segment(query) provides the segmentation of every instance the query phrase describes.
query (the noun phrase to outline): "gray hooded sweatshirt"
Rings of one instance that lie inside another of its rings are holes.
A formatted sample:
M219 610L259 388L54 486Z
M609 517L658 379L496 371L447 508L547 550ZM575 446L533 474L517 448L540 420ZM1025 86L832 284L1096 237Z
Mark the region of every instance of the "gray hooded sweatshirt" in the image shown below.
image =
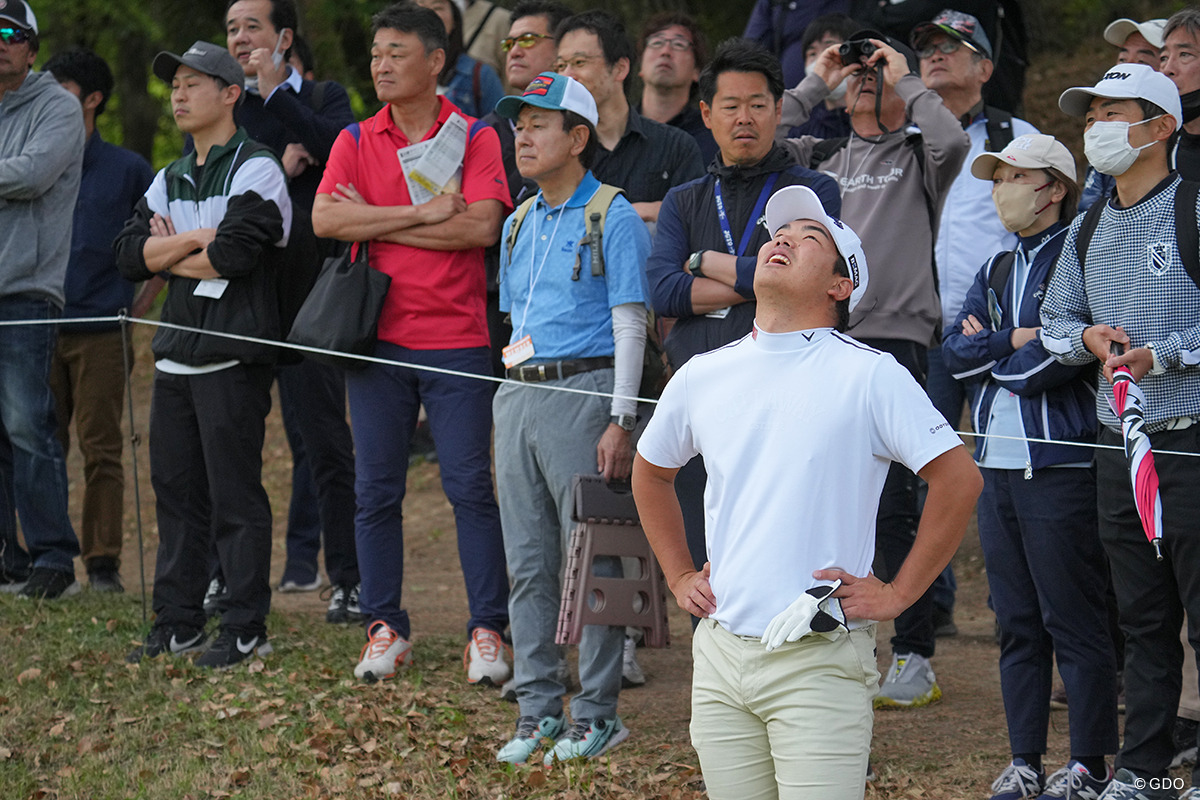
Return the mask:
M73 212L79 187L85 138L82 113L78 99L60 86L51 73L30 72L19 89L7 91L0 100L0 298L25 293L50 300L61 308L64 303L64 282L70 251Z

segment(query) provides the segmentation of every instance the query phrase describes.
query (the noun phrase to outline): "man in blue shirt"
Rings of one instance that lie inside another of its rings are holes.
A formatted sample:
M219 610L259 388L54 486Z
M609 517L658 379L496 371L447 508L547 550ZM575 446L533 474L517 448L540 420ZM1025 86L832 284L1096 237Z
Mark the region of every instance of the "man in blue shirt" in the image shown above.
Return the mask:
M593 270L592 245L586 244L587 202L603 187L588 169L598 149L596 101L580 82L550 71L536 77L521 96L505 97L496 108L501 117L516 118L516 157L520 174L537 182L540 191L504 224L500 271L500 308L512 315L513 335L504 360L512 383L503 384L494 398L497 481L506 555L511 576L510 615L519 716L515 737L498 752L500 762L526 763L544 737L558 740L544 762L598 756L629 735L615 712L621 683L623 627L586 626L580 645L580 692L571 700L572 725L568 728L563 713L564 687L558 675L560 652L555 642L563 552L571 522L573 475L601 473L607 481L628 479L632 462L631 442L646 332L645 282L641 268L650 249L649 233L629 202L618 194L608 207L602 236L602 270ZM597 567L614 576L620 568L616 559L597 559Z
M49 380L55 396L59 435L65 454L69 447L71 418L84 460L84 491L80 532L81 554L93 591L123 592L119 572L123 527L124 474L121 458L123 437L121 427L125 380L132 363L132 350L124 341L117 322L67 324L60 328ZM106 62L89 49L58 53L44 65L63 87L79 98L86 136L80 189L73 219L70 257L67 269L63 318L110 317L132 306L134 284L120 277L111 245L155 175L150 165L142 156L104 141L95 125L113 90L113 75Z

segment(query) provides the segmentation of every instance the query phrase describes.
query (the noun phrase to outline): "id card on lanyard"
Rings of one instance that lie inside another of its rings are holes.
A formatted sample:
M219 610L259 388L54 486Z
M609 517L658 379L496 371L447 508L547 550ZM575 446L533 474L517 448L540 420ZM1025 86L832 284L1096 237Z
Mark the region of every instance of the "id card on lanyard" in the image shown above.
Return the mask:
M731 229L723 198L720 178L716 179L714 186L715 199L718 217L727 252L736 257L743 256L753 237L755 228L765 209L766 203L772 192L779 173L771 173L761 191L745 227L738 246L735 248ZM722 319L728 315L730 308L726 307L706 314L707 317Z

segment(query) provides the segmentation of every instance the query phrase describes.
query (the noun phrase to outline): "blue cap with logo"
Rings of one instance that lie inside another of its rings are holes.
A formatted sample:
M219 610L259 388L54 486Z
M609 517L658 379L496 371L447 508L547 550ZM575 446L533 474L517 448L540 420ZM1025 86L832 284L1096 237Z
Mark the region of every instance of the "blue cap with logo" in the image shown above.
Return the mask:
M586 119L594 126L598 123L598 113L595 101L590 92L578 81L573 78L549 71L540 73L529 84L522 94L506 96L497 103L495 110L498 115L510 119L516 119L523 105L530 105L550 110L575 112Z

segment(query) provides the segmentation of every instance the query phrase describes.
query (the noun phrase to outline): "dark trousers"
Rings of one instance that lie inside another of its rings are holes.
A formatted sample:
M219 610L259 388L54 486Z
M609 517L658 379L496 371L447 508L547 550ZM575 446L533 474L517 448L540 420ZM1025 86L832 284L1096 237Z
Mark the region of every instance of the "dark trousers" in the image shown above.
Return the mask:
M326 572L334 585L355 585L360 581L354 537L354 518L356 507L354 484L354 447L346 416L344 373L340 368L305 359L299 363L280 367L277 372L282 419L293 458L292 485L286 540L287 559L283 578L310 581L317 575L317 556L324 536Z
M203 628L206 618L201 605L209 578L208 561L210 542L214 542L220 567L230 592L220 624L250 634L263 633L270 600L271 508L261 481L262 453L273 371L271 366L239 364L221 371L196 375L177 375L156 371L151 406L150 437L151 481L155 491L159 538L153 599L158 624Z
M1188 658L1200 653L1200 505L1200 462L1194 457L1155 455L1163 513L1163 561L1158 561L1142 529L1134 502L1126 459L1120 450L1097 450L1097 484L1100 536L1109 560L1125 644L1125 668L1126 712L1123 745L1114 763L1143 777L1163 777L1174 753L1172 734L1180 695L1183 652L1179 634L1187 611L1189 624L1188 638L1193 649ZM1156 433L1150 436L1153 448L1200 453L1200 425L1181 430ZM1102 427L1099 443L1121 446L1122 436ZM1193 784L1200 778L1200 768L1193 770Z
M877 518L875 571L880 580L889 581L895 577L911 550L915 540L919 518L917 479L914 473L898 463L892 463L881 494ZM928 658L934 654L933 591L932 586L911 606L895 619L895 634L891 641L893 654L915 653ZM860 339L866 345L891 354L924 388L927 363L927 348L909 340Z
M1000 677L1012 753L1045 753L1054 657L1071 703L1068 708L1072 757L1102 756L1117 750L1116 664L1110 636L1105 596L1109 573L1096 528L1096 494L1094 470L1086 468L1049 468L1036 470L1027 481L1022 470L983 469L985 484L978 505L978 524L992 601L1001 631Z
M492 382L393 365L373 364L346 376L351 416L356 438L356 539L362 580L360 602L368 623L381 619L406 639L410 636L410 619L401 602L404 562L402 502L405 496L409 446L420 406L424 403L438 456L442 486L454 510L459 554L470 610L469 630L481 626L501 633L507 627L509 588L503 539L491 472ZM376 345L374 356L407 363L481 375L491 375L490 355L487 347L441 350L412 350L382 341Z

